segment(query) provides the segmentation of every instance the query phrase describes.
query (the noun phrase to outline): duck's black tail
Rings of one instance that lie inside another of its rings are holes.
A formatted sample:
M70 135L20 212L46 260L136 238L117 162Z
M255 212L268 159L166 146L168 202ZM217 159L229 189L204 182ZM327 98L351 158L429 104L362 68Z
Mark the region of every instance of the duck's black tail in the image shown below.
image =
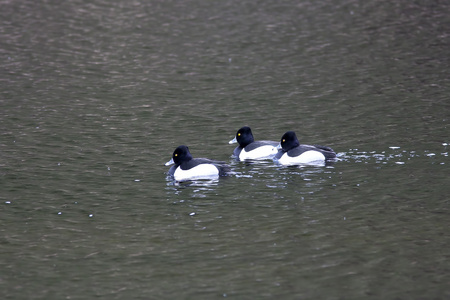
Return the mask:
M312 146L314 146L315 147L321 150L322 150L322 152L325 156L327 160L336 158L336 154L332 148L327 146L317 145L318 144Z

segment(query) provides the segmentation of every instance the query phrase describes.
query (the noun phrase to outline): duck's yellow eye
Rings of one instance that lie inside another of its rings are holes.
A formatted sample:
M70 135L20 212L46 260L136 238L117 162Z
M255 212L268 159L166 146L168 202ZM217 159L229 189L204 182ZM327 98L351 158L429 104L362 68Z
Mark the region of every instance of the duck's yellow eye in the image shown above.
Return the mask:
M282 141L284 144L285 140L285 139L283 139Z
M241 136L241 133L238 133L238 136Z
M175 157L179 155L178 154L174 154Z

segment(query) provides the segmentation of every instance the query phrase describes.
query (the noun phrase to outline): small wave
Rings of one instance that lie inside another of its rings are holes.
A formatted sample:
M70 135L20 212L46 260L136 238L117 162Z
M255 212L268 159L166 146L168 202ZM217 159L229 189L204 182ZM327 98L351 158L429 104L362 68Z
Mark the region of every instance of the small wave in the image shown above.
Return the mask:
M442 152L438 154L435 152L429 150L425 150L420 152L415 150L409 150L401 149L401 147L395 146L390 146L389 150L385 150L380 152L374 151L361 151L357 149L351 149L346 152L339 152L337 155L338 161L349 161L360 163L368 163L372 162L386 164L392 162L395 164L402 165L413 159L421 157L432 158L444 157L448 157L448 152Z

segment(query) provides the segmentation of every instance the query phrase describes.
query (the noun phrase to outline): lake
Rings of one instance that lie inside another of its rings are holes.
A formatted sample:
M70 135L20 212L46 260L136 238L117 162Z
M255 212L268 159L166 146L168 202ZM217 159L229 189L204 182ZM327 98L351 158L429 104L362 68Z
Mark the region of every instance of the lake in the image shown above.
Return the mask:
M0 233L0 287L2 299L275 299L445 299L450 297L449 127L450 117L449 3L444 1L285 1L104 1L19 0L2 2L0 34ZM235 145L228 144L240 127L250 125L257 140L279 140L285 131L294 130L302 143L327 145L335 150L339 159L331 165L283 167L270 161L240 162L231 157ZM176 183L166 175L169 168L164 166L178 145L188 145L193 156L225 160L236 174L217 180Z

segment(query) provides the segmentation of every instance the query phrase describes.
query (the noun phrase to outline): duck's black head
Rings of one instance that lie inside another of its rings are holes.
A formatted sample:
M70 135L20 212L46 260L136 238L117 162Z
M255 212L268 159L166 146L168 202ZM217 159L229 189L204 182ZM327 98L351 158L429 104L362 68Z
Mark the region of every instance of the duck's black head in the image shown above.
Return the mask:
M192 159L192 156L190 152L188 147L184 145L180 145L174 150L172 158L174 163L177 165L181 164L183 162L188 161Z
M244 148L245 147L249 144L255 141L250 127L246 126L244 126L237 131L236 135L236 139L240 146Z
M282 137L280 141L280 145L281 145L283 151L288 151L300 145L300 144L294 131L287 131Z

